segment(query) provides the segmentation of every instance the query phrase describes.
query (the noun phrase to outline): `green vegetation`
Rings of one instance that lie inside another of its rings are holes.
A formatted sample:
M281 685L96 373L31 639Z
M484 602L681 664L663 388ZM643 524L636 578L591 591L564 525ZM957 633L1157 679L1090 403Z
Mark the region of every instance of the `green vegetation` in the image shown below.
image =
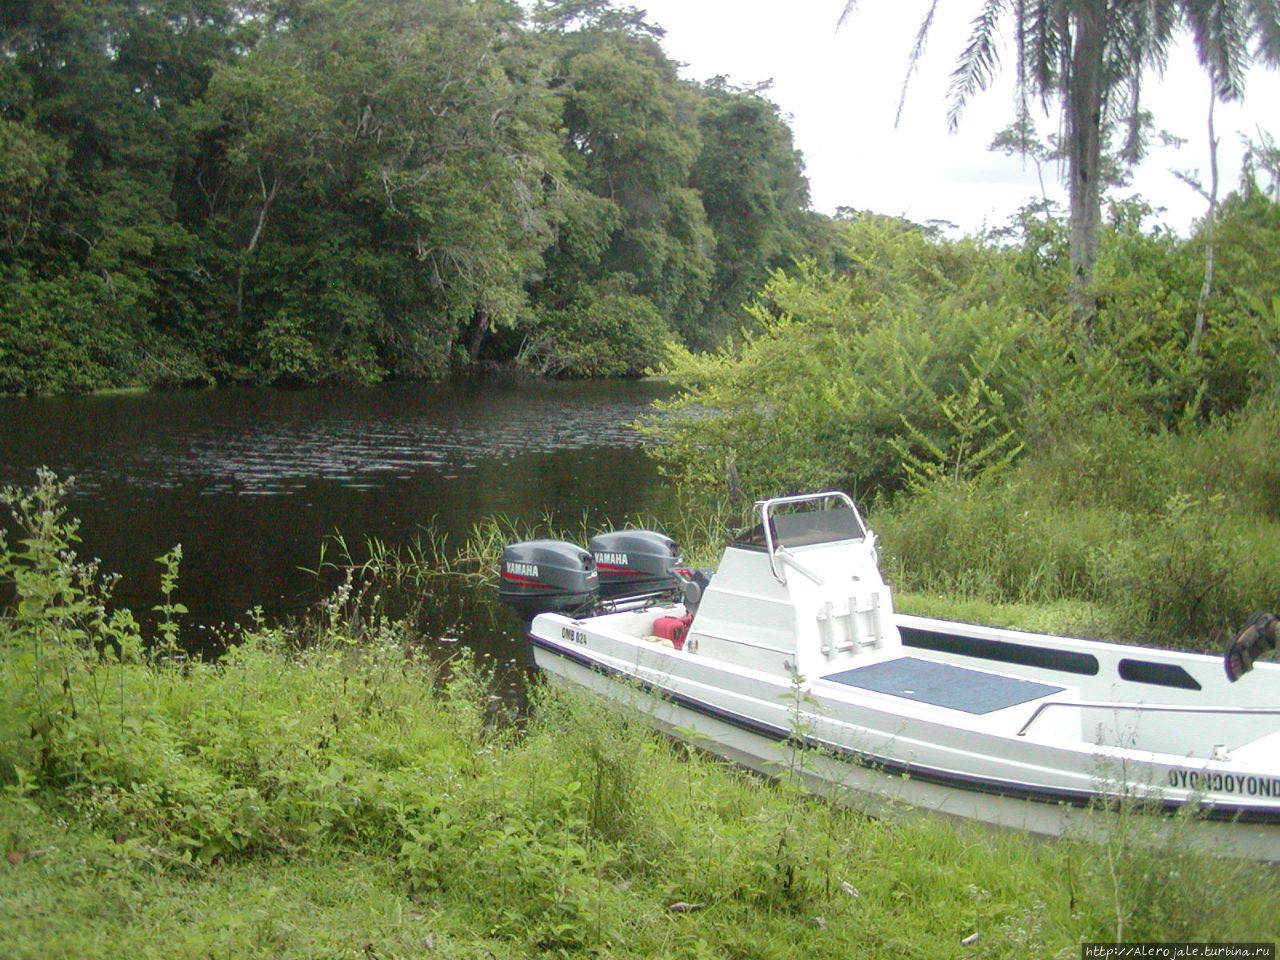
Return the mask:
M756 328L738 342L709 355L674 350L666 371L684 390L645 422L662 468L691 499L691 509L737 511L752 497L825 488L849 489L869 508L889 577L901 590L988 602L1071 606L1061 630L1194 647L1216 647L1258 607L1276 603L1280 582L1272 559L1280 548L1280 478L1274 468L1280 409L1277 405L1277 202L1252 181L1220 211L1218 287L1207 331L1195 336L1196 292L1201 279L1196 244L1142 229L1141 207L1117 206L1104 234L1099 273L1105 297L1084 350L1063 299L1068 273L1063 224L1028 211L1017 243L943 239L910 224L867 215L845 225L847 267L774 274L752 307Z
M325 616L302 632L256 626L217 664L184 660L165 632L147 649L131 616L110 606L111 581L73 557L77 526L63 511L60 486L45 474L35 490L3 492L15 515L11 539L0 543L0 576L15 592L0 621L0 908L0 953L14 957L379 957L602 957L893 958L1075 956L1085 940L1275 940L1280 897L1268 869L1188 854L1175 839L1152 840L1137 821L1120 820L1101 838L1074 837L1051 843L907 816L879 820L801 794L787 781L761 782L587 702L534 687L528 711L517 718L489 695L487 672L464 657L444 658L401 624L376 616L351 617L352 593L340 589ZM161 559L162 623L182 616L173 591L179 555Z
M876 215L813 216L788 127L761 91L682 82L643 15L601 0L539 2L528 16L511 0L161 0L16 4L0 16L0 394L213 382L330 383L427 376L503 362L547 376L632 376L657 363L683 391L645 422L661 465L688 500L685 518L659 518L701 565L753 496L842 487L866 504L904 609L1029 627L1205 648L1280 595L1280 466L1280 155L1269 140L1253 145L1245 179L1189 240L1146 228L1140 201L1115 205L1099 231L1086 331L1068 304L1077 236L1048 210L1026 209L1009 231L956 239ZM492 696L490 671L431 642L432 580L443 568L482 584L511 528L491 519L456 553L437 542L371 546L361 561L339 540L317 572L340 581L314 619L292 628L254 623L217 663L183 656L179 550L161 556L153 635L110 601L114 579L75 557L76 527L50 474L32 490L4 490L14 525L0 541L0 954L19 957L840 957L1075 957L1083 940L1277 940L1280 908L1272 871L1190 854L1122 816L1097 837L1046 843L910 817L877 820L747 776L578 700L533 686L526 711Z
M698 347L717 343L743 323L742 304L770 270L827 247L826 219L810 213L801 162L779 110L759 92L682 81L641 13L600 0L551 0L527 12L513 0L164 0L9 4L0 21L0 394L210 383L359 383L393 377L430 379L499 362L559 376L635 376L657 360L672 337Z

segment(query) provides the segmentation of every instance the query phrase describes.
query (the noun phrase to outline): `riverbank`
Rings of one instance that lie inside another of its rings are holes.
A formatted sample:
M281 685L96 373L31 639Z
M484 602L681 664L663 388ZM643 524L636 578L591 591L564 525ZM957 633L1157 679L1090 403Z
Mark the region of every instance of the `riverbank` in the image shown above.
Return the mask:
M145 645L131 614L110 605L108 581L68 553L76 531L60 500L65 490L46 475L32 492L5 492L19 529L0 550L0 579L15 583L18 601L0 620L0 955L18 958L390 958L403 957L826 958L1069 957L1085 942L1116 940L1275 941L1280 934L1280 894L1272 868L1188 853L1174 828L1153 833L1150 819L1135 814L1107 820L1106 829L1048 842L915 813L872 820L851 803L818 801L796 788L802 755L778 781L762 781L581 698L530 683L520 702L493 696L493 670L459 647L431 643L410 624L343 586L300 628L255 623L217 663L187 659L178 644L177 556L165 558L157 638Z

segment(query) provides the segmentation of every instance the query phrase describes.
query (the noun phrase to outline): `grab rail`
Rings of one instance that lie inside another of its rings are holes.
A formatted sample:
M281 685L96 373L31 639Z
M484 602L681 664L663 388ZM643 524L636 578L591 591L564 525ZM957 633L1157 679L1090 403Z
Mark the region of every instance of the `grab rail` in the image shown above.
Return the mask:
M785 561L787 565L796 570L818 586L822 587L825 583L822 577L812 571L798 560L786 546L779 546L774 555ZM780 578L780 582L786 582ZM775 577L778 576L775 570Z
M1017 732L1017 736L1025 736L1028 730L1042 712L1051 707L1065 706L1086 709L1102 709L1156 712L1229 715L1273 715L1280 716L1280 707L1227 707L1165 704L1139 704L1122 702L1053 700L1040 703L1030 717Z

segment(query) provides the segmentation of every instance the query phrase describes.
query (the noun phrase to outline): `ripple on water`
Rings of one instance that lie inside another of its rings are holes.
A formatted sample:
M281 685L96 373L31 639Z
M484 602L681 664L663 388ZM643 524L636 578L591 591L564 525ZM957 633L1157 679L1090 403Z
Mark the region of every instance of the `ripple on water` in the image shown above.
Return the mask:
M638 448L645 440L631 425L662 389L632 385L544 385L523 389L466 390L446 387L402 385L365 391L302 391L287 394L265 391L221 391L204 394L110 398L88 401L79 409L29 406L13 409L39 416L66 414L68 421L45 425L44 435L64 438L41 452L37 443L30 456L66 475L76 474L78 490L85 492L110 482L161 490L193 485L203 495L291 495L310 482L329 482L365 490L426 473L455 478L489 461L507 462L525 455L593 448ZM86 422L88 413L100 417L101 426Z

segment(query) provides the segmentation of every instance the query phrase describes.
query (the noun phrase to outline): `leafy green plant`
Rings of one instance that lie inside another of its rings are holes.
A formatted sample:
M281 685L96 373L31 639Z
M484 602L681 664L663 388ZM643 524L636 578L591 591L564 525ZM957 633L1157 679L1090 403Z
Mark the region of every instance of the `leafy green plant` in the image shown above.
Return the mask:
M403 625L370 631L367 618L346 625L337 606L324 634L257 621L216 664L146 655L135 632L130 647L100 643L113 618L53 615L80 595L77 579L61 580L71 524L53 485L9 494L33 526L3 546L5 578L31 577L29 595L61 599L6 611L0 625L0 875L0 953L22 956L71 951L86 958L116 956L124 943L137 957L292 956L433 952L460 957L574 955L883 958L981 955L1012 960L1077 952L1079 942L1118 934L1153 939L1274 939L1278 894L1265 869L1147 840L1138 820L1122 831L1046 843L926 817L868 817L849 807L804 795L782 780L764 780L657 735L644 719L644 692L625 702L639 717L539 683L519 717L495 711L490 668L463 655L443 660ZM32 694L35 640L46 647L46 700ZM31 736L32 720L56 713L56 734ZM800 683L792 696L797 732L808 724ZM992 488L989 518L1009 510ZM801 777L810 758L797 756L791 769ZM163 607L177 588L162 581Z
M1127 611L1134 630L1156 636L1171 636L1187 640L1209 640L1214 647L1240 627L1258 601L1239 594L1241 585L1257 586L1258 578L1253 569L1258 561L1234 527L1219 495L1202 501L1183 494L1173 497L1140 535L1126 544L1120 544L1099 561L1112 568L1114 604Z
M942 480L957 482L969 479L984 472L995 472L1008 467L1025 446L1017 440L1018 431L1008 425L1003 416L1006 403L1003 396L987 384L982 376L962 366L965 383L964 393L954 392L937 399L937 408L946 429L946 436L936 437L902 417L906 435L889 438L888 444L902 459L904 472L914 486L923 486Z
M526 336L517 358L518 365L540 376L573 378L636 377L658 364L674 334L649 299L614 289L612 284L599 284L563 310L549 312Z
M13 525L12 535L0 529L0 581L12 588L13 606L0 613L0 642L11 681L6 688L5 726L17 750L0 761L0 775L17 780L29 773L40 783L63 782L78 775L73 744L80 729L86 696L91 690L100 704L102 687L92 668L103 656L112 655L120 661L135 660L141 652L140 634L129 612L108 610L115 577L101 575L97 563L79 561L75 552L80 522L70 517L63 501L71 481L59 481L52 472L42 467L31 490L7 487L0 491L0 502L9 509ZM24 725L29 736L16 735Z
M179 618L189 612L188 607L172 599L177 588L182 557L182 549L179 543L156 560L162 567L160 586L162 602L152 609L161 616L158 628L162 641L163 652L170 655L176 655L179 650Z
M1265 403L1247 413L1183 433L1145 433L1115 416L1084 421L1055 447L1031 449L1009 470L965 483L924 486L872 515L889 571L903 591L936 592L955 599L1042 605L1077 604L1060 627L1046 619L1038 629L1084 632L1200 649L1214 648L1280 588L1266 558L1280 540L1271 505L1271 458L1260 452L1267 447L1275 410ZM947 603L930 604L937 614L948 617Z

